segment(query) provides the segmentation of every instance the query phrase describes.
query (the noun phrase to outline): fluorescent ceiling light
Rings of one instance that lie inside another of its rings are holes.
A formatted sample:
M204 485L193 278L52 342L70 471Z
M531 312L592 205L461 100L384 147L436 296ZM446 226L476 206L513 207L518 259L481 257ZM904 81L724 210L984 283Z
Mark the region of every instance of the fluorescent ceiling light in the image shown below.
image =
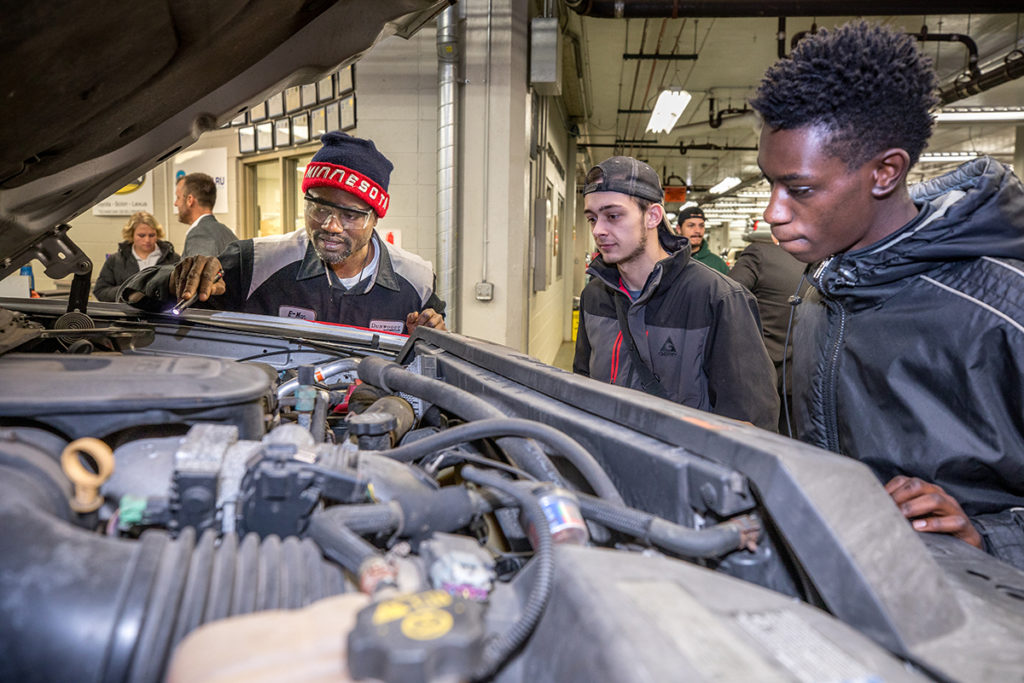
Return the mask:
M685 109L691 98L690 94L683 90L663 90L657 100L646 129L647 132L662 133L669 133Z
M974 107L970 108L946 108L938 112L934 117L936 122L959 122L963 123L980 122L1003 122L1024 121L1024 108L1018 107Z
M924 153L919 156L919 162L961 162L973 160L979 157L981 153L973 152L938 152L934 153Z
M709 189L709 194L720 194L740 184L741 180L737 177L730 177L723 178L720 182Z

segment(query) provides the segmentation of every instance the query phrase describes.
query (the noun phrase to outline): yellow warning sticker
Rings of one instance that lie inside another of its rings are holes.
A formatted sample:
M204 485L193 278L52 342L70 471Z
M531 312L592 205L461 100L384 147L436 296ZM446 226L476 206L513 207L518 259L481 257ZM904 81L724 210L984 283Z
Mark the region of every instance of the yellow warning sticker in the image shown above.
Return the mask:
M452 595L443 590L433 590L420 593L405 595L380 602L374 611L373 623L378 625L392 622L405 617L411 613L422 610L433 611L450 606L453 601Z
M405 617L413 609L407 604L398 600L388 600L380 603L374 611L373 618L373 623L376 625L388 623Z
M423 609L412 612L401 621L401 633L410 639L422 641L440 638L450 631L453 625L453 616L448 612L442 609Z

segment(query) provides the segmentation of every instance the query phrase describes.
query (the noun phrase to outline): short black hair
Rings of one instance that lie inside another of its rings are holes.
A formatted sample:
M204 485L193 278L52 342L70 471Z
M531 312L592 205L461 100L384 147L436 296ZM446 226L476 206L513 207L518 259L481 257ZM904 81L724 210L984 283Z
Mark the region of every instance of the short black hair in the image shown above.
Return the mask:
M827 152L855 169L883 150L896 147L908 152L912 164L916 163L932 132L932 110L938 102L936 95L937 79L930 60L919 51L913 37L887 27L861 21L845 24L832 30L823 29L801 40L790 55L769 68L750 104L772 129L790 130L810 126L819 126L831 132Z

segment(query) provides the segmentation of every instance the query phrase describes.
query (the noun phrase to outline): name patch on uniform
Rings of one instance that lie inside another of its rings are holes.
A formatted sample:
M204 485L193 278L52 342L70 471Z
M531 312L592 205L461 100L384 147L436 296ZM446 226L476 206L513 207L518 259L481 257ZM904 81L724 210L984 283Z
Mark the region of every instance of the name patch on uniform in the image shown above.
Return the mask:
M316 321L316 314L314 310L292 306L280 306L278 315L281 317L311 321Z
M386 320L371 320L369 324L369 329L377 331L382 331L391 333L402 334L404 330L404 321Z

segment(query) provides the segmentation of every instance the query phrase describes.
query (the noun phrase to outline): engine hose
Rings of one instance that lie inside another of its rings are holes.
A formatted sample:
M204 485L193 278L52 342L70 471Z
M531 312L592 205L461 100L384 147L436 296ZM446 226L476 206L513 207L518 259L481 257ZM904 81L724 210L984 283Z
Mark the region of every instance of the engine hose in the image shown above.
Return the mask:
M328 377L339 374L344 372L356 370L359 360L351 358L343 358L314 368L314 377L316 381L322 382ZM298 377L286 381L279 385L276 392L279 400L292 394L299 383Z
M320 512L316 512L311 517L306 534L322 549L324 555L341 565L355 576L359 576L360 570L367 561L374 558L383 557L383 553L346 524L337 522L337 517L330 517Z
M40 495L22 486L23 477L0 465L0 585L0 680L161 681L170 653L181 638L198 625L223 617L260 610L301 607L345 590L344 576L338 566L323 560L315 544L293 537L280 541L274 536L261 541L252 534L239 543L235 534L225 535L218 545L213 531L207 531L197 543L191 527L174 540L162 532L145 532L138 541L101 536L73 526L39 505Z
M516 651L533 631L544 611L551 594L554 578L553 544L547 519L542 509L534 496L518 488L515 483L467 464L461 472L466 480L495 489L514 498L535 527L537 543L535 549L536 575L521 616L504 634L490 639L485 646L481 661L473 676L475 681L490 679L511 654Z
M317 390L317 394L311 418L311 423L310 430L316 442L321 443L325 441L326 436L327 424L326 419L329 400L329 393L324 390Z
M394 362L370 356L360 360L358 373L360 379L372 385L392 391L400 391L420 398L462 418L471 421L493 418L508 418L498 408L471 393L438 380L419 375ZM525 470L538 479L554 482L566 488L571 488L541 449L532 441L509 437L498 439L498 443L518 467Z
M388 503L378 503L374 504L358 504L334 506L314 513L313 517L321 519L325 523L333 525L342 525L359 534L365 534L389 532L397 528L400 522L400 514L396 509L395 505Z
M530 438L545 443L572 463L601 498L621 503L623 499L607 474L588 451L566 434L548 425L529 420L503 417L479 420L449 428L405 445L380 453L390 458L405 462L411 462L444 448L479 439L507 435Z
M646 542L678 555L689 558L715 558L755 543L760 533L760 525L754 516L743 516L705 529L694 529L677 524L651 514L609 502L586 494L578 494L581 511L585 518L596 521L618 531L629 534Z

